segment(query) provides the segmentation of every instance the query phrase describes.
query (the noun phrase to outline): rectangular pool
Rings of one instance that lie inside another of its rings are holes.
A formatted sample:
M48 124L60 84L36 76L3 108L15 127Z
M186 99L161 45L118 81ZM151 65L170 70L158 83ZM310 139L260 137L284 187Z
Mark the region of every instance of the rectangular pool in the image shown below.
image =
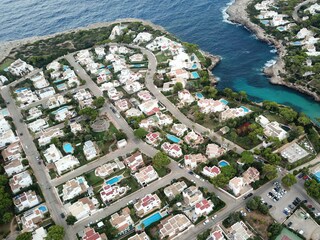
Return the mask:
M179 143L181 140L181 139L173 135L167 134L166 138L167 136L167 140L168 139L173 142L175 143Z
M120 176L116 176L106 181L105 183L109 185L113 185L120 181L123 177L124 176L122 176L118 175Z
M137 227L138 230L140 230L144 227L145 228L149 226L153 223L158 221L164 217L159 213L161 212L157 212L152 215L142 220L140 224Z

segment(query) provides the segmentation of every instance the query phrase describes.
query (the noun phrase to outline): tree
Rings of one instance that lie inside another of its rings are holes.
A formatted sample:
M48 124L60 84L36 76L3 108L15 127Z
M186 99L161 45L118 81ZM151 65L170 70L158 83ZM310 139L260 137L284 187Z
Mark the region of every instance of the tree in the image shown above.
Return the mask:
M252 210L257 210L259 205L259 204L256 200L252 198L252 199L249 200L246 204L247 207Z
M236 174L237 171L236 170L233 166L229 165L227 166L226 166L222 168L221 169L221 174L222 174L228 178L229 179L233 178Z
M294 175L290 173L289 173L282 178L282 182L285 186L289 188L297 182L297 181Z
M297 112L290 108L286 108L288 107L284 108L281 108L279 112L280 112L280 115L282 115L286 121L291 122L293 122L296 118L298 114L297 113Z
M174 93L176 93L182 90L183 90L183 86L181 82L178 82L174 85L173 89Z
M140 139L144 138L148 133L144 128L139 128L135 130L134 133L135 136Z
M310 119L304 114L300 114L300 115L297 121L302 125L305 126L311 123Z
M58 225L53 225L55 226L51 226L48 230L47 237L46 236L45 240L60 240L64 238L65 232L63 227Z
M169 163L170 165L170 160L166 154L164 152L160 151L159 152L158 151L154 157L153 157L152 161L153 165L156 169L160 169L168 165Z
M273 223L268 227L268 231L272 237L274 237L278 236L281 232L283 228L283 226L279 223Z
M101 96L93 100L93 105L97 108L101 108L105 103L105 98Z
M267 179L271 180L277 177L277 170L275 166L269 164L265 164L262 169L262 172L263 176L267 177Z
M254 162L254 158L252 152L248 151L243 151L241 154L241 162L247 164L252 164Z
M12 212L7 212L2 216L2 220L4 223L8 223L12 221L10 220L12 220L14 216Z
M243 100L247 100L247 93L244 91L240 91L239 94L239 99L241 103Z
M32 233L30 232L26 232L24 233L23 233L17 236L16 240L32 240Z
M315 179L311 179L311 180L306 181L304 185L308 194L312 197L317 198L315 199L320 199L320 183L318 183Z
M77 220L77 218L76 217L72 215L68 215L66 219L67 224L70 225L74 225L74 224Z
M203 88L203 92L206 96L207 94L207 97L212 98L214 98L218 92L218 90L214 87L210 86L206 86Z
M269 209L267 205L260 203L258 207L258 211L259 211L263 214L267 214L269 211Z
M225 187L228 183L229 182L229 178L227 178L224 174L220 173L220 174L215 177L214 177L210 180L212 184L216 187L221 188Z
M97 110L90 107L86 107L82 109L79 112L80 115L84 115L90 118L91 121L94 121L97 117L99 114L99 112Z

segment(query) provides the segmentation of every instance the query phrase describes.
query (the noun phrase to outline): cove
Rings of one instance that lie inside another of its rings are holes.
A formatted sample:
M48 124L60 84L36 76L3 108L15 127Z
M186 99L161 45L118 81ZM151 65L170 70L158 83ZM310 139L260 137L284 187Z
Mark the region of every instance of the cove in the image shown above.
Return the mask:
M15 1L1 0L0 5L1 9L7 9L2 12L0 36L0 41L19 39L32 36L48 34L87 25L93 23L114 20L120 18L132 17L146 19L164 27L169 31L184 41L196 43L204 50L222 57L222 62L212 71L220 80L217 88L221 89L227 87L237 90L244 90L254 101L270 100L289 105L297 110L305 113L314 120L316 117L320 117L320 104L314 101L309 97L284 87L271 85L261 71L264 65L269 61L277 57L275 53L269 52L274 49L265 43L258 40L248 31L244 27L228 23L224 18L223 10L231 0L200 0L196 1L184 0L142 0L138 1L122 0L93 0L89 2L85 0L72 1L58 0L52 1L30 0L19 0Z

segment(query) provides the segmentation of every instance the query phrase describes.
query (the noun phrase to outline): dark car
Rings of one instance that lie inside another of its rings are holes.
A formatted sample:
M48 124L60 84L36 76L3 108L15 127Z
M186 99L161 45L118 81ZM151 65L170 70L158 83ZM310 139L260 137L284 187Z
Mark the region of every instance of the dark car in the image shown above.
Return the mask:
M289 222L287 226L290 227L292 226L292 222Z
M63 213L60 214L61 218L65 218L65 214Z
M193 171L188 171L189 174L193 175L194 174Z
M249 195L244 196L244 200L252 196L254 194L252 193L247 194Z
M23 133L18 134L21 136L23 136Z

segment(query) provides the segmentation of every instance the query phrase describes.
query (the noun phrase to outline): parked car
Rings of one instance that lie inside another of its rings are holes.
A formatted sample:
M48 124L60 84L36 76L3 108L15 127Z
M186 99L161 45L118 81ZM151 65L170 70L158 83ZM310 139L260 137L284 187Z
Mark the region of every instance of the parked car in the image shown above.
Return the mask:
M244 200L252 196L254 194L252 193L247 194L249 195L244 196Z

